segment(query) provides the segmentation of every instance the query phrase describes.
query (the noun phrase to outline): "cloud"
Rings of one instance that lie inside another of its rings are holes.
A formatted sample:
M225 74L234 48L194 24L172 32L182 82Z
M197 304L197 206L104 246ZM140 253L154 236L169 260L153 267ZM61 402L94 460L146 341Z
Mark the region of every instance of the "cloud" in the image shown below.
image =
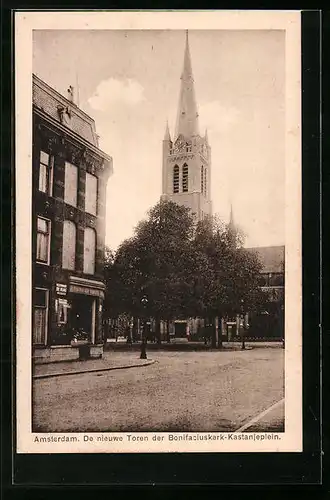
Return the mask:
M112 108L116 104L135 105L145 100L143 87L137 80L131 79L127 79L119 80L111 77L110 79L104 80L99 83L93 95L87 100L92 109L99 111L106 111Z

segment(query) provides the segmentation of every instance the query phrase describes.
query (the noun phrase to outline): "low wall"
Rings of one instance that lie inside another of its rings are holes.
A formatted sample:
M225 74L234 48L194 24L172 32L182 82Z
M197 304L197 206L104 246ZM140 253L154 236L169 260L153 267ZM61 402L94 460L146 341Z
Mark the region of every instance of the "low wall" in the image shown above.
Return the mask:
M79 346L51 346L42 348L36 347L33 348L33 360L35 364L41 364L57 362L66 361L75 361L79 360ZM90 345L90 358L101 358L103 354L103 344L99 344L95 345Z

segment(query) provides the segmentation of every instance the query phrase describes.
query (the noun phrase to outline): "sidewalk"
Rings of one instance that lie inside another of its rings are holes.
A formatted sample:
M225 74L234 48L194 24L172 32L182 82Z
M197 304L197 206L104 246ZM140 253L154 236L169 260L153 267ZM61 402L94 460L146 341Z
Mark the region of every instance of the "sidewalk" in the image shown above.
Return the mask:
M33 368L33 378L37 379L74 374L98 371L106 371L145 366L152 364L156 361L149 359L145 360L141 360L137 352L130 354L126 352L125 354L117 352L116 353L112 352L104 352L102 359L94 359L83 361L68 361L40 364L36 364Z

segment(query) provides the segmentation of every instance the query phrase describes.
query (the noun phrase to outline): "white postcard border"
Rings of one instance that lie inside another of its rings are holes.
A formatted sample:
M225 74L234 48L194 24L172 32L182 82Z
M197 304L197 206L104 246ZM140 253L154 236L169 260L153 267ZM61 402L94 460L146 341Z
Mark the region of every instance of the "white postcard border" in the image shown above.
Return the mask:
M16 183L16 348L17 357L16 376L17 453L63 453L172 452L239 452L302 451L302 293L301 230L301 76L300 11L219 11L81 12L15 12L15 31ZM286 203L285 330L285 433L238 433L235 438L226 433L62 433L35 434L31 430L32 417L31 404L32 385L31 314L31 281L32 263L31 240L32 149L32 32L36 29L154 29L286 30L286 173ZM123 437L123 441L107 441L106 438ZM182 436L182 440L169 440L169 436ZM128 435L142 438L148 436L149 440L131 439ZM203 435L210 435L206 440L198 439ZM98 442L96 436L104 436ZM55 442L54 437L63 439ZM41 441L35 438L47 438Z

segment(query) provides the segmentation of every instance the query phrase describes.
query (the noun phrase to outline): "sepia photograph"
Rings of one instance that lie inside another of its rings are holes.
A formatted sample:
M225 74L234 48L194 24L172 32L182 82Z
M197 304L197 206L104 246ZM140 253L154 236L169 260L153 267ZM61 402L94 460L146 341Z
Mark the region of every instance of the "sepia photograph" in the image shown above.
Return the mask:
M150 13L147 28L135 12L129 13L126 24L114 13L104 13L97 25L92 13L29 13L20 23L30 21L25 40L30 42L28 62L17 63L26 77L27 94L16 87L17 110L30 112L17 127L18 158L24 158L25 173L18 175L22 165L17 163L17 371L18 436L23 452L274 451L299 451L301 444L300 206L299 53L299 13L279 12L216 12L214 25L197 20L195 13L168 12L159 23L159 13ZM30 122L30 132L23 137L19 133Z

